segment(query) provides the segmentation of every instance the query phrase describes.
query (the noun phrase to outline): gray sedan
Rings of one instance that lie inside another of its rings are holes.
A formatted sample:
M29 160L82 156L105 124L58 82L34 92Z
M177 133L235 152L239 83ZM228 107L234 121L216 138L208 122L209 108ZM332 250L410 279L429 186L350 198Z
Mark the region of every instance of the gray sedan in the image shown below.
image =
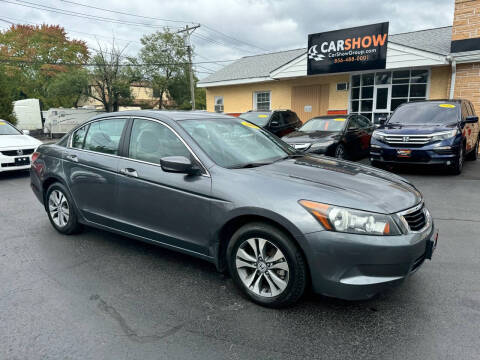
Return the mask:
M188 112L133 111L101 115L78 127L55 144L40 146L32 158L31 187L42 203L54 228L65 235L79 232L83 225L96 227L200 257L215 264L220 271L229 271L236 285L249 298L263 306L282 307L296 302L310 285L316 293L350 300L365 299L400 283L421 266L425 259L430 258L436 245L437 235L432 219L419 192L404 179L389 173L346 161L314 155L298 154L292 147L248 121L217 114Z

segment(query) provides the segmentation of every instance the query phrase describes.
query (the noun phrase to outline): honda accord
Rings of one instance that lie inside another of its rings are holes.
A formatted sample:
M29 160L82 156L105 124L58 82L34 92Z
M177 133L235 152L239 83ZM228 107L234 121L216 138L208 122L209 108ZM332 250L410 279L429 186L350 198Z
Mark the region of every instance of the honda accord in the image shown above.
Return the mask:
M309 285L319 294L352 300L369 298L400 283L421 266L425 259L430 259L436 246L437 234L430 214L419 191L407 181L395 175L363 165L327 157L300 153L270 133L245 120L219 114L192 112L133 111L103 114L78 127L55 144L41 145L32 157L31 187L45 209L51 224L59 233L70 234L80 231L83 225L96 227L202 258L215 264L219 271L229 271L237 287L254 302L271 307L281 307L297 302Z

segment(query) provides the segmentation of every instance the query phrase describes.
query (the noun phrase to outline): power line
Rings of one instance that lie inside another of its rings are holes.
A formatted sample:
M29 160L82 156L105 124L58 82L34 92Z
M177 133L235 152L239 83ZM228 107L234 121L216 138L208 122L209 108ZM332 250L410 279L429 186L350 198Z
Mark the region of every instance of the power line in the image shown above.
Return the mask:
M56 8L45 5L29 2L28 1L16 0L19 2L15 2L7 0L0 0L2 2L24 7L31 8L44 11L47 11L69 16L83 18L91 20L107 22L116 24L136 26L152 28L163 28L165 27L149 24L132 22L130 21L124 21L93 15L78 12ZM170 28L179 28L177 27L167 27Z
M51 65L74 66L99 66L105 64L95 63L90 63L72 62L68 63L64 62L51 62L33 61L21 59L17 56L10 56L0 55L0 62L5 62L20 63L42 65ZM190 62L174 62L172 63L140 63L122 64L118 64L118 66L127 67L154 66L167 66L184 65L188 65ZM192 63L192 65L207 64L213 63L210 61L204 61L202 62L198 62ZM234 61L239 59L233 60L219 60L215 62L229 62ZM4 59L8 57L10 59Z
M165 21L181 23L189 23L193 24L193 21L184 21L168 19L141 15L128 13L120 11L102 8L96 6L88 5L68 0L59 0L63 2L68 3L87 8L90 8L103 11L108 12L130 16L140 18L159 21ZM211 31L221 35L229 39L250 47L255 48L262 51L270 51L252 44L229 35L214 28L205 24L201 24L202 26Z
M137 17L146 19L163 21L168 22L184 23L189 24L193 24L193 22L191 21L186 21L167 19L158 18L128 13L114 10L106 9L90 5L87 5L71 1L65 0L59 0L62 2L73 4L78 6L100 10L118 14Z

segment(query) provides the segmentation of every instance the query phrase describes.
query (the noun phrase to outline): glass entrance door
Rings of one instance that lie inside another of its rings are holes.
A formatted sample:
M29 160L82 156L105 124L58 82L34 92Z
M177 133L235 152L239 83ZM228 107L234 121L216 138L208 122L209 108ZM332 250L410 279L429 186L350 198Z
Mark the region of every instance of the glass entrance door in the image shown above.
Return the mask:
M378 124L379 118L386 117L390 114L391 94L391 85L378 85L374 87L374 91L373 122Z

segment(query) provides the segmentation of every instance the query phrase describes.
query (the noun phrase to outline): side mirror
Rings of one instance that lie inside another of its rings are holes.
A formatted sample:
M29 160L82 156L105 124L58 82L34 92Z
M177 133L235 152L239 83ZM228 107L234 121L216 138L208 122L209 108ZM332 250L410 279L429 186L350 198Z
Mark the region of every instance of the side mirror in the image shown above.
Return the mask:
M387 120L387 119L386 117L382 117L380 118L379 119L379 123L381 126L385 125L385 124Z
M22 133L25 135L30 135L30 131L28 130L22 130Z
M273 127L278 127L279 125L279 121L275 120L273 121L271 121L270 125Z
M467 123L477 123L478 121L478 116L468 116L466 117L464 122Z
M160 164L163 170L166 172L183 173L191 175L195 175L200 173L200 168L195 164L191 162L191 160L183 156L167 156L169 157L164 157L160 159Z

